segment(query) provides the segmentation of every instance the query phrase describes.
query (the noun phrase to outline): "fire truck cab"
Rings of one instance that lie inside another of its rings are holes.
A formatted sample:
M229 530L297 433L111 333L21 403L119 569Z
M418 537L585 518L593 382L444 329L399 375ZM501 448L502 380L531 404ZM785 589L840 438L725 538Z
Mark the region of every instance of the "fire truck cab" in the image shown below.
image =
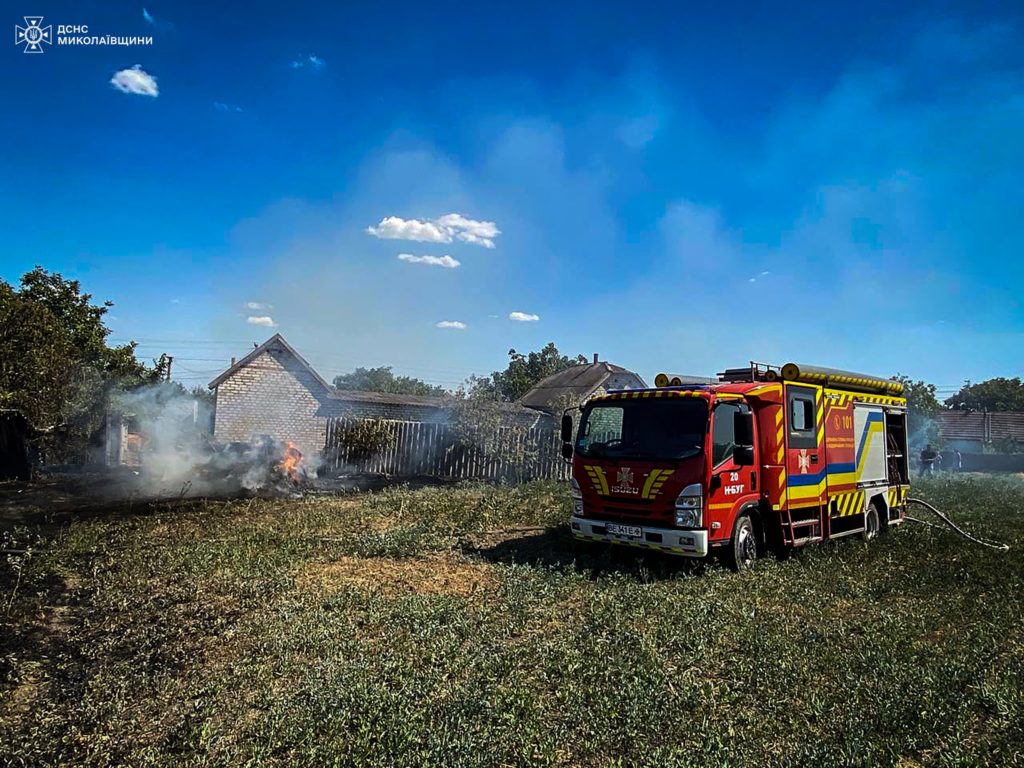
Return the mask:
M570 412L562 420L563 455L572 460L572 534L579 539L651 549L696 558L716 554L733 570L746 568L768 549L780 552L809 543L857 534L869 540L888 527L903 522L909 484L906 406L901 383L845 371L789 363L780 367L752 362L749 367L726 370L715 384L685 384L659 373L655 388L612 392L591 398L581 407L578 429Z

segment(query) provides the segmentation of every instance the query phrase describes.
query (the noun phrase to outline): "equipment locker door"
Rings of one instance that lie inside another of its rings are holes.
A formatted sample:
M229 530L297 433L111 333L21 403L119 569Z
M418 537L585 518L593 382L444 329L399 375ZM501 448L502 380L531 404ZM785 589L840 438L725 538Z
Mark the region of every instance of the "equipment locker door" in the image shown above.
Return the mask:
M789 509L797 509L823 506L826 502L826 460L824 440L823 403L823 389L815 386L786 384L786 466Z

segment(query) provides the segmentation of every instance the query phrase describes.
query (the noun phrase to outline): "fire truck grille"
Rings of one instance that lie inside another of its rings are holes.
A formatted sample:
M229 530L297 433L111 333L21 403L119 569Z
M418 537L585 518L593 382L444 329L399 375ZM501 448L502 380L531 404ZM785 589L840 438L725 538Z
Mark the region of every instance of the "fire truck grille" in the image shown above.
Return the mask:
M650 505L631 507L622 507L605 505L604 510L608 514L633 516L642 515L648 515L653 511Z
M614 504L623 505L623 507L649 508L651 505L651 501L647 499L615 498L613 501Z

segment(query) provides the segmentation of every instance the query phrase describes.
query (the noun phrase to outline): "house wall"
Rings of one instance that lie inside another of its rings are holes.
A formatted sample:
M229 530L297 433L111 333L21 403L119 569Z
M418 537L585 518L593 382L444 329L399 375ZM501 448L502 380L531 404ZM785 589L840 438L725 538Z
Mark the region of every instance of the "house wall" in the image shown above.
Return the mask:
M268 349L220 383L216 390L214 437L221 442L248 442L261 435L268 435L277 439L294 441L304 453L318 451L324 444L327 414L322 412L323 404L328 398L325 388L286 350Z
M591 396L606 394L608 392L614 390L645 388L645 383L635 374L631 372L623 372L619 373L612 373L604 383L593 392Z

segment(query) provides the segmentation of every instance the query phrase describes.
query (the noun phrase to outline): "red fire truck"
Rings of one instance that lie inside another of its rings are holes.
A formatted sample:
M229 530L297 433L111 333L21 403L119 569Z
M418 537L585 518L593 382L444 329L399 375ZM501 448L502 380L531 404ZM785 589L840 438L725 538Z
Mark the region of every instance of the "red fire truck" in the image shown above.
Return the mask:
M698 558L717 553L733 570L746 568L762 553L855 534L870 540L885 528L903 522L909 484L906 406L901 383L851 372L789 363L780 367L752 362L749 367L726 370L715 384L687 384L659 373L655 388L612 392L591 398L583 407L574 439L572 414L566 413L562 421L563 454L572 458L573 535L580 539L641 547Z

